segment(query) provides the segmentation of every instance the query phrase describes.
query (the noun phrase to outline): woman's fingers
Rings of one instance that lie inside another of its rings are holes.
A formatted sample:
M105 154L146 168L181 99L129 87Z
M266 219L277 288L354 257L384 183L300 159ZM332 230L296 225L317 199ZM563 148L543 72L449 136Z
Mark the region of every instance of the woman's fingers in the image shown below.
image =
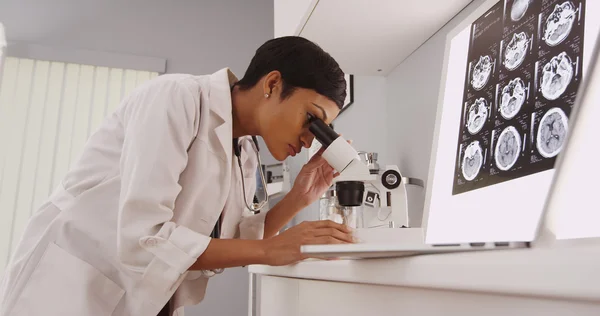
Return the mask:
M316 155L317 155L321 156L324 151L325 151L325 147L321 146L319 150L317 151Z
M334 228L346 233L351 233L352 231L348 226L341 224L335 222L330 220L322 220L318 221L314 221L313 223L313 227L318 229L319 228Z
M324 162L323 165L320 166L321 170L321 172L325 178L326 179L331 179L333 178L334 170L328 163Z
M345 244L349 243L330 236L321 236L319 237L315 237L309 240L309 244L317 245L330 244Z
M325 148L323 147L321 147L311 158L309 161L309 163L312 161L316 160L322 157L322 153L324 152Z
M332 237L339 240L349 243L351 243L355 242L355 241L351 233L348 233L335 228L320 228L315 231L315 237Z
M320 162L325 161L325 158L322 158L324 157L320 155L323 153L320 149L318 152L311 157L310 158L306 164L308 165L318 163L322 163Z
M307 170L310 171L316 170L317 168L321 167L325 164L327 164L327 163L324 159L320 157L314 160L313 161L314 156L306 165Z

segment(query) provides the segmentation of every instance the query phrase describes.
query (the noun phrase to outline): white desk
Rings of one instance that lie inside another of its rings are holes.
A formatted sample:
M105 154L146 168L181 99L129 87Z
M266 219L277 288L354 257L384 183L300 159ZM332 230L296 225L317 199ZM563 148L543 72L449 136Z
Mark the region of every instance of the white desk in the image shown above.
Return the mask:
M308 260L292 266L276 267L258 265L249 267L250 273L255 275L256 292L250 314L258 316L333 315L347 316L362 315L524 315L600 315L600 245L585 245L566 248L540 249L528 249L428 255L403 258L325 261L317 260Z

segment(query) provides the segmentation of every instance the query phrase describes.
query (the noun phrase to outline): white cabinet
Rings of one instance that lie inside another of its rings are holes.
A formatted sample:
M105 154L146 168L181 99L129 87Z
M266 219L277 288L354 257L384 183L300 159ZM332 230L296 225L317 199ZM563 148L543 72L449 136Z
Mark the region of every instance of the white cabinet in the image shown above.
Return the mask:
M428 316L447 315L476 316L485 315L490 316L523 315L533 316L540 315L548 316L561 315L594 316L600 315L600 307L598 303L564 299L535 297L535 295L511 296L498 293L483 293L412 288L411 287L391 286L311 280L261 275L260 301L258 303L256 316L306 315L317 316L341 315L346 316L381 315L413 315Z
M402 258L347 260L307 260L294 265L279 267L255 265L249 267L249 272L255 274L259 284L254 316L305 315L317 316L334 315L352 316L365 315L458 315L463 316L550 315L600 316L600 254L597 243L566 247L537 248L413 256Z
M298 280L289 278L284 278L265 276L258 276L257 279L259 289L256 297L254 309L256 311L256 315L249 315L252 316L257 316L261 315L268 316L272 315L277 316L285 315L288 316L295 316L306 315L299 312L300 308L299 293L299 284Z
M358 75L387 75L391 71L461 10L473 0L428 0L424 1L400 0L274 0L275 26L275 37L286 35L298 35L315 42L335 58L346 73Z

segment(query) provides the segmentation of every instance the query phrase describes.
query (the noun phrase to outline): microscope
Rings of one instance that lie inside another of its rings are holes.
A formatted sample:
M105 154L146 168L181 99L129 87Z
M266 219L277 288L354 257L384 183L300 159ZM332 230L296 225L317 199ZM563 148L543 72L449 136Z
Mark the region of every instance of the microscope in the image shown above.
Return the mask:
M362 223L361 228L367 229L374 228L409 228L409 221L406 186L408 178L402 177L397 166L393 165L386 166L382 171L378 166L369 168L367 164L361 161L359 154L348 142L320 119L313 117L309 124L309 130L322 145L324 149L322 156L339 174L334 180L335 190L339 206L343 208L359 208L362 216Z

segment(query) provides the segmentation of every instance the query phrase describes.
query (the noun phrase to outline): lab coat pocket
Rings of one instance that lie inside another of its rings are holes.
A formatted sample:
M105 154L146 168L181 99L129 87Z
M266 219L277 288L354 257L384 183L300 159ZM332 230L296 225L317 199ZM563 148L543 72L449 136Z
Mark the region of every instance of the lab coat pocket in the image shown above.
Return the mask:
M49 243L48 247L18 298L10 315L14 316L37 315L52 316L83 315L108 316L112 314L125 291L92 266L67 252L54 243Z

